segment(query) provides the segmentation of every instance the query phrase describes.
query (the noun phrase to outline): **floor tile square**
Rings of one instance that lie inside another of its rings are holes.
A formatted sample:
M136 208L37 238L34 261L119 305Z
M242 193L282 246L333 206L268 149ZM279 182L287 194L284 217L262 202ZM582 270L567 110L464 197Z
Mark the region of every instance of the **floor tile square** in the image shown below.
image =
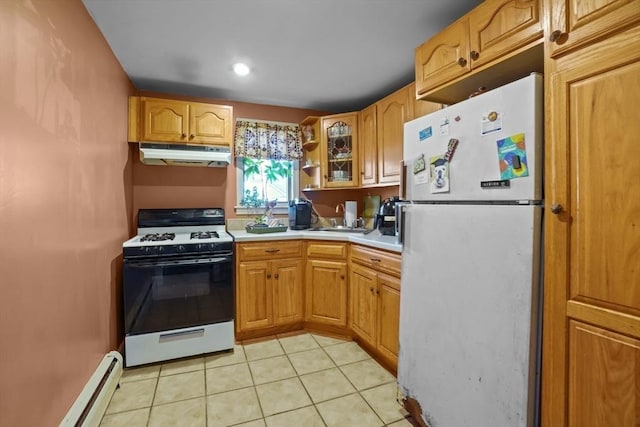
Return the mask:
M403 419L408 413L396 399L397 395L397 386L396 382L391 382L377 387L362 391L361 394L381 419L387 424Z
M117 413L105 415L100 423L100 427L146 427L148 422L149 416L150 408L140 409Z
M395 382L395 377L391 374L374 360L373 359L370 359L359 362L339 367L349 380L358 390L362 390L383 384L393 382Z
M254 386L246 388L207 396L207 425L210 427L224 427L250 421L261 419L262 414Z
M247 360L251 361L255 360L268 358L276 356L283 355L284 352L277 338L272 340L244 345L244 349Z
M192 358L179 360L162 364L160 375L161 376L171 375L202 370L204 370L204 357L200 357L196 358Z
M267 427L325 427L325 425L317 411L313 406L306 407L274 415L266 418Z
M322 349L318 348L318 349L299 352L288 355L290 361L299 375L301 375L318 371L331 368L336 366L333 362Z
M242 363L214 368L205 370L206 380L206 394L211 394L243 388L254 385L248 365L245 361L244 363Z
M317 408L324 421L328 427L379 427L384 424L362 398L359 394L354 394L317 404Z
M325 347L324 349L337 365L342 365L368 359L371 357L354 342L344 343Z
M246 361L244 350L242 345L235 345L233 351L227 351L215 353L209 355L205 357L205 368L207 369L215 367L224 366L239 363Z
M156 393L154 400L154 405L173 402L204 396L205 392L205 376L204 371L198 371L166 376L159 378Z
M204 397L194 399L190 399L162 405L156 405L151 408L151 412L148 427L182 426L197 427L206 427L206 403Z
M106 412L108 414L143 408L151 406L153 400L157 382L157 378L120 384L120 387L116 389L108 406Z
M254 382L256 385L288 378L295 377L296 373L291 364L286 356L280 356L267 359L258 360L249 362L249 366L253 377Z
M292 378L266 384L255 386L264 415L267 416L311 405L311 401L308 396L302 384L298 378Z
M291 336L287 337L279 338L280 343L284 349L287 354L294 353L307 350L316 349L320 347L310 334L303 334L301 335Z
M130 368L125 368L120 379L120 384L133 381L137 381L147 379L151 379L158 378L161 367L161 365L153 365L149 366L138 367Z
M357 392L351 384L338 368L334 368L300 376L301 380L312 399L315 403Z
M406 419L401 419L403 420L400 420L391 424L388 424L388 427L413 427L414 425Z
M321 347L325 347L338 344L342 344L346 342L350 342L345 339L341 339L330 337L315 334L311 334L315 340Z

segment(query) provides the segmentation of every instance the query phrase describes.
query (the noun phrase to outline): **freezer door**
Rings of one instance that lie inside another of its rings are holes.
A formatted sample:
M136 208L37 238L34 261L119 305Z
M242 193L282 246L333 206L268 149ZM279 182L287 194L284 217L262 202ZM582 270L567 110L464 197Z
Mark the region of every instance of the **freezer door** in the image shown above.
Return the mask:
M534 74L520 80L406 123L404 130L403 161L406 167L404 200L446 201L457 200L540 200L542 196L543 101L543 80L541 75ZM435 168L432 158L446 154L451 139L458 139L458 144L448 164L448 179L449 191L435 192L439 188L432 185ZM514 162L514 152L520 162L519 177L509 180L510 187L481 187L481 182L502 180L501 167ZM424 156L425 172L414 174L414 168L420 156ZM513 145L509 142L502 145L502 162L500 158L497 141L512 137ZM527 156L518 151L523 145ZM517 136L523 134L523 143Z
M405 238L402 256L402 269L398 381L405 395L417 399L422 408L424 418L431 426L464 426L479 425L497 427L533 426L536 412L536 381L539 292L540 224L541 208L529 206L410 205L405 208Z

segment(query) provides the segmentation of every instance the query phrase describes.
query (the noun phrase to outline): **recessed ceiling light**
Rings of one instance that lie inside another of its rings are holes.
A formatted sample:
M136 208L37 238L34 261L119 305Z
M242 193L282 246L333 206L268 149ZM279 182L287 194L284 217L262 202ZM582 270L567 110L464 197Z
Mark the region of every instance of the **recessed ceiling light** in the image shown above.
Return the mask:
M246 64L242 63L237 63L233 65L233 69L236 74L240 76L245 76L249 74L250 70L248 66Z

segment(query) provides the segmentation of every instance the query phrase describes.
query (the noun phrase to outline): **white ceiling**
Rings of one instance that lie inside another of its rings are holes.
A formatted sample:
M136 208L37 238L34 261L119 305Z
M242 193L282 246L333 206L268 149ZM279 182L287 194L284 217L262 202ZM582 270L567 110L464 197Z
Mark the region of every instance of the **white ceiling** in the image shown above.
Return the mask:
M339 112L358 110L414 80L414 48L477 5L482 0L82 0L137 89L176 94ZM253 72L245 78L234 75L231 64L240 61L247 63Z

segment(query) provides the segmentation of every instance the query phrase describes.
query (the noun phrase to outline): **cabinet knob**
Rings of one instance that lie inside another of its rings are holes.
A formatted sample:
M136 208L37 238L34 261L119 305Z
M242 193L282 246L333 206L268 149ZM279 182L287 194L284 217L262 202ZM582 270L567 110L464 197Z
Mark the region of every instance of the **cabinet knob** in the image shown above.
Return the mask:
M181 136L181 138L186 138L186 134L184 133L182 133Z
M471 59L473 60L477 60L479 57L479 53L476 51L471 51L470 54Z
M275 279L278 279L279 278L279 274L277 272L274 276Z
M377 288L376 293L377 296L378 294L379 296L380 292Z
M566 34L559 30L555 30L550 34L549 39L550 42L556 42L560 43L566 38Z
M192 139L196 136L194 134L190 134L189 138L190 136L190 139Z
M370 287L370 292L373 293L374 289L373 291L373 287Z
M269 273L265 276L269 279L271 278L271 274Z
M345 275L341 275L340 277L343 281L345 279Z
M551 212L556 215L562 213L563 209L562 205L558 204L552 204L550 208Z
M457 61L458 65L460 65L462 67L466 66L467 62L468 61L464 58L460 57Z

